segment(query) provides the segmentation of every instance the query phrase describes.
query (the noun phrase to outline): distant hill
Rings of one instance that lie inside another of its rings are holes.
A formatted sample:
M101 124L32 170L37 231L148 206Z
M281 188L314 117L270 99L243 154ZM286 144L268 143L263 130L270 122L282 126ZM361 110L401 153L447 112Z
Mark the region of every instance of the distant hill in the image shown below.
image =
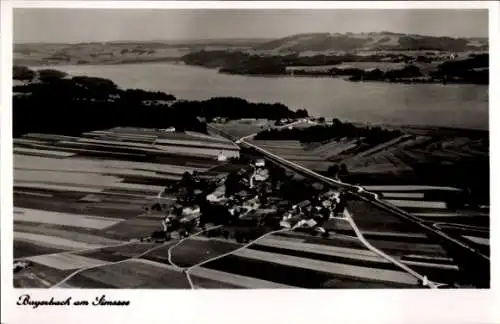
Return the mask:
M257 51L264 51L280 53L301 53L306 52L363 51L420 51L424 50L435 51L451 51L455 52L474 51L484 51L488 50L488 38L462 38L440 37L417 35L411 35L387 32L374 32L372 33L353 33L339 34L319 33L299 34L278 39L254 46L253 49Z
M400 52L421 51L483 52L488 50L488 40L484 38L457 38L410 35L387 32L374 32L372 33L348 33L344 34L314 33L294 35L274 40L266 39L217 39L162 41L127 41L99 42L68 44L46 43L14 44L14 64L27 66L69 64L109 64L178 61L190 53L201 51L238 51L253 54L276 55L298 54L302 55L329 54L339 52L362 52L379 51Z
M269 39L207 39L203 40L184 40L162 41L123 41L101 42L77 43L70 44L66 43L20 43L14 44L14 65L46 65L69 64L113 64L139 62L170 61L178 60L182 56L192 51L205 50L245 50L269 41Z

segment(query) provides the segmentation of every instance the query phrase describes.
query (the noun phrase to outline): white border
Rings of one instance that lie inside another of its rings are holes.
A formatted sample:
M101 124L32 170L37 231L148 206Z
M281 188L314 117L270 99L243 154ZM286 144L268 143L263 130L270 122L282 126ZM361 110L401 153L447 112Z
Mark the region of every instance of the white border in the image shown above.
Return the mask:
M195 291L137 290L58 290L12 289L12 142L11 138L12 13L12 7L64 8L165 8L193 9L198 8L307 9L328 9L369 8L380 9L397 8L401 9L476 8L489 8L490 51L492 59L500 57L498 30L499 7L496 1L376 2L240 2L175 1L171 2L147 1L26 1L1 0L1 62L0 66L1 134L1 248L1 309L2 323L52 323L56 322L86 323L90 321L114 323L198 323L213 319L219 323L267 322L280 323L300 323L318 320L324 323L334 322L345 323L377 322L382 323L478 323L483 324L500 322L500 312L494 312L494 300L500 300L498 292L499 282L494 275L498 265L498 238L491 234L492 254L492 290L451 291L360 290L306 291ZM113 299L126 299L131 301L131 306L122 308L115 307L99 309L95 307L75 308L43 307L35 310L14 305L18 296L28 292L37 299L68 296L91 299L98 294L105 293ZM490 109L491 159L491 189L493 201L491 223L492 233L496 233L499 228L499 220L495 220L497 213L495 198L499 198L496 184L500 183L500 176L492 165L500 165L498 144L495 140L497 132L495 125L500 125L495 109ZM491 81L490 89L500 89L499 78L499 59L491 61L490 73ZM499 90L490 92L490 107L498 107L500 103Z
M261 1L257 2L253 1L121 1L80 1L76 0L72 1L52 0L37 1L27 0L6 0L11 2L13 7L26 8L30 8L34 7L41 8L117 8L136 9L140 8L147 9L166 8L191 9L298 9L451 9L484 9L493 7L490 1L434 1L430 2L424 1L342 1Z

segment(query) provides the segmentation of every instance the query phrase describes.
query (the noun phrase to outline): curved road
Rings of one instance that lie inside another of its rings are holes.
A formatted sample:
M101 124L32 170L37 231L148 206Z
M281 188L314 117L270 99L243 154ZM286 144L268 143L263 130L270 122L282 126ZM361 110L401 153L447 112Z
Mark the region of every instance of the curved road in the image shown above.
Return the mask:
M239 145L244 144L260 152L264 155L289 167L303 172L319 180L347 189L355 194L360 198L374 204L387 210L418 225L428 232L432 232L440 237L489 261L489 258L467 245L450 237L437 228L424 224L421 220L394 206L384 201L375 193L367 191L363 187L346 183L326 177L291 161L289 161L274 154L251 143L244 141L247 139L252 138L258 133L254 133L241 138L234 142ZM358 238L366 247L417 278L426 286L433 288L438 288L441 284L428 281L426 277L420 274L388 255L372 246L364 237L354 221L351 217L346 217L345 220L349 223L354 230ZM205 231L219 227L219 226L203 230L179 241L168 249L168 259L173 266L184 271L191 287L194 288L189 273L191 269L232 254L248 247L264 237L280 232L292 230L290 229L284 229L267 233L237 249L204 261L186 268L181 268L171 261L171 250L186 240ZM57 287L62 285L76 275L86 270L103 266L103 265L89 267L79 269L51 287ZM120 263L139 258L167 244L161 244L130 258L105 265ZM293 123L277 127L277 129L285 128L306 122L304 119ZM369 198L362 196L362 194L372 196Z
M346 183L324 176L291 161L285 159L245 140L255 137L256 133L242 137L234 142L237 144L246 146L252 148L272 160L290 168L297 170L323 182L346 189L361 199L414 224L419 226L424 232L446 242L453 249L449 250L456 256L458 262L466 269L471 267L472 274L476 276L477 271L473 268L478 267L489 273L490 263L489 257L473 247L448 235L439 227L435 227L426 223L422 220L395 206L381 199L378 194L365 190L363 187ZM483 276L476 278L481 286L488 287L489 280L484 279ZM305 119L291 124L278 127L277 129L285 128L297 124L305 122Z
M489 257L483 254L472 247L465 244L449 236L440 230L432 226L425 224L422 220L391 204L383 200L381 200L378 194L365 190L362 186L345 183L341 181L326 177L300 165L291 161L285 159L262 148L246 141L246 140L254 137L258 133L254 133L243 137L234 142L239 145L243 144L256 150L264 155L289 167L303 172L319 180L347 189L355 194L360 198L376 205L388 211L413 223L418 225L427 232L430 232L462 249L474 254L485 260L489 261ZM296 122L276 128L276 129L280 129L284 128L305 122L304 119ZM369 198L364 196L372 196Z
M168 250L168 257L169 263L179 270L183 270L192 290L196 288L190 276L190 271L195 268L205 264L228 256L243 250L256 243L260 240L271 235L288 231L292 231L300 226L296 225L291 228L286 228L273 231L266 233L259 237L236 249L200 262L188 267L181 267L175 264L172 259L172 250L185 241L207 230L218 228L219 226L213 227L186 237L170 247ZM345 217L336 217L336 219L346 221L352 227L361 243L369 250L390 262L417 279L421 282L423 286L435 289L444 285L442 284L429 281L426 276L422 275L399 261L373 246L366 240L350 215L346 215Z

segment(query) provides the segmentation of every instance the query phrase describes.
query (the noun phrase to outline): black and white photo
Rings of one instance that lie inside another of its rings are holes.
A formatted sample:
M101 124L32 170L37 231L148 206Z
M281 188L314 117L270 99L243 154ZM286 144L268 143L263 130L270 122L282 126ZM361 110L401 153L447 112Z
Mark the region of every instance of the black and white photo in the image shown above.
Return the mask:
M465 321L489 317L485 294L493 294L495 271L490 259L494 253L494 150L494 114L497 46L493 5L402 2L371 7L367 2L282 3L127 1L52 1L50 5L7 0L2 6L2 44L2 237L2 304L25 314L1 319L7 324L18 319L47 321L60 310L72 318L115 312L117 321L195 322L215 312L234 322L246 310L245 321L256 315L265 322L286 318L265 316L265 309L289 314L311 306L310 316L345 311L351 323L369 315L384 323L401 317L413 323L438 313ZM470 296L468 308L458 302L459 296ZM426 298L413 302L404 298L417 295ZM293 315L296 322L314 317ZM475 317L458 316L469 309Z
M26 288L156 288L160 289L299 288L489 288L489 162L488 95L489 71L488 10L174 10L18 9L14 11L13 119L14 221L14 286Z

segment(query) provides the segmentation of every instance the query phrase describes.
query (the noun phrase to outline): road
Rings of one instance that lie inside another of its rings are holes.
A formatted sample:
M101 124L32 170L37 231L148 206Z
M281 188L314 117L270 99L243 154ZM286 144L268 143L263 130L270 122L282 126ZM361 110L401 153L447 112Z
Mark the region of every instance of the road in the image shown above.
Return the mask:
M258 151L264 155L272 159L293 169L303 172L316 179L341 188L346 189L362 199L370 202L412 222L418 225L426 231L430 231L437 235L450 241L472 252L480 254L480 253L471 247L450 237L441 231L437 230L426 224L420 219L383 200L381 200L378 194L366 190L362 187L358 185L354 185L342 182L322 175L291 161L285 159L253 144L245 141L254 137L258 133L254 133L241 138L234 143L246 145ZM303 122L302 120L294 123L275 128L278 129L286 128ZM482 256L488 260L490 259L486 256Z
M329 184L344 188L358 195L364 193L368 194L371 198L361 197L364 199L376 203L383 203L378 196L363 189L362 187L349 184L323 176L313 171L288 160L282 158L255 145L245 140L252 138L257 134L249 134L235 142L239 145L246 145L260 152L267 157L291 168L300 171ZM392 263L421 281L423 285L432 288L438 288L441 284L428 281L426 277L421 275L402 263L371 245L364 237L352 217L346 216L343 220L348 222L353 229L357 237L365 247ZM275 232L270 232L243 246L238 249L201 262L192 266L185 268L178 267L171 259L171 252L184 241L203 232L196 233L182 240L171 246L168 250L168 258L171 264L176 268L184 272L191 288L195 288L190 276L190 271L195 268L245 249L259 240L265 237L279 232L292 230L290 229L283 229ZM98 265L80 269L75 271L59 282L51 287L61 287L72 278L84 271L100 267L105 265ZM162 244L143 252L136 256L123 260L112 263L113 264L126 262L132 260L137 259L165 245ZM297 124L303 123L305 121L297 121L297 122L279 127L279 129L290 127ZM122 244L131 244L129 242ZM156 198L160 197L159 193Z
M175 264L172 259L172 251L184 242L206 231L220 227L221 226L216 226L191 235L181 240L174 245L171 246L168 250L168 257L169 263L179 270L184 272L192 290L196 288L190 276L190 271L197 267L203 266L205 264L237 253L238 252L248 248L252 245L265 238L272 235L289 231L292 231L301 225L297 224L291 228L286 228L273 231L266 233L259 237L236 249L203 261L189 267L181 267ZM355 232L357 237L366 248L403 270L420 281L424 287L435 289L443 286L443 284L430 281L426 276L415 271L403 263L371 245L364 237L352 218L348 212L342 217L338 217L337 219L348 222Z
M322 175L291 161L287 160L247 141L257 135L256 133L239 138L234 142L242 147L249 147L259 152L269 159L277 163L305 174L319 181L341 188L345 189L359 198L412 223L418 226L427 234L437 239L449 247L451 252L460 264L466 269L471 267L471 273L476 275L476 270L472 268L479 267L488 271L490 266L489 257L473 247L449 236L440 229L427 224L422 220L391 204L383 200L375 193L365 190L363 187L342 182ZM307 121L303 119L296 122L278 127L274 129L282 129L302 123ZM477 279L482 282L481 285L486 285L488 280L484 279Z

